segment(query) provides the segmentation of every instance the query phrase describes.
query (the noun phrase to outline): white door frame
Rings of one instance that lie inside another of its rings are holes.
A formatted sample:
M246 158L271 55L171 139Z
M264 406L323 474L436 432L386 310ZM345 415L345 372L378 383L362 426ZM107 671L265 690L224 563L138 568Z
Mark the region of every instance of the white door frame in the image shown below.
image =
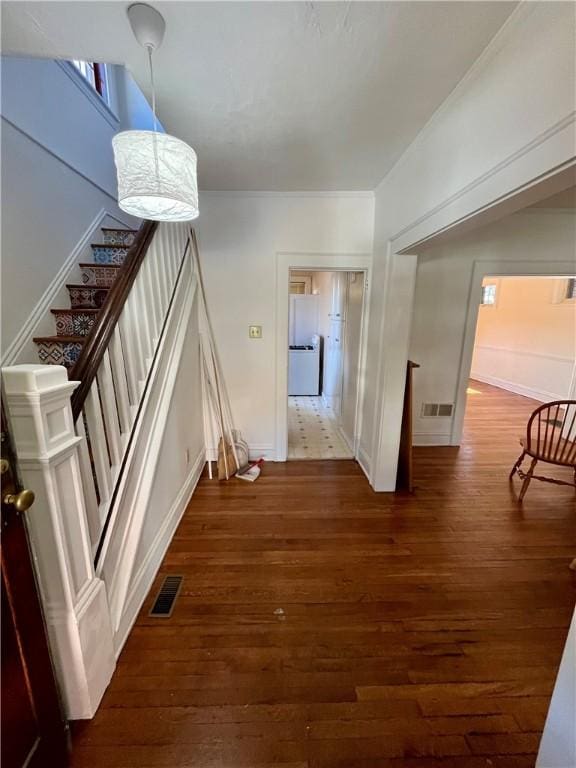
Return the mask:
M365 272L367 287L364 292L361 334L361 355L359 371L359 381L357 398L355 435L359 435L361 426L358 422L361 417L361 406L364 390L364 373L366 364L367 344L367 329L372 260L372 254L277 252L276 257L276 300L275 304L276 322L276 353L275 382L276 400L275 404L276 418L275 453L276 461L283 462L287 460L288 448L288 370L289 294L290 270ZM355 458L358 448L358 440L355 436Z
M511 261L507 262L476 260L473 265L469 291L467 316L460 358L458 381L455 396L455 406L450 441L450 445L460 445L462 435L467 398L467 388L471 370L482 284L484 277L528 277L573 276L575 272L574 262L560 261Z

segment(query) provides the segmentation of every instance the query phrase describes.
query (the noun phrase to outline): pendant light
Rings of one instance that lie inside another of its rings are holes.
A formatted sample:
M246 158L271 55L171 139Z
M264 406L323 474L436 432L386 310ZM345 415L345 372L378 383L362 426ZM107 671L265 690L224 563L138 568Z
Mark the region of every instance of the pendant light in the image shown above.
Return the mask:
M118 184L118 204L123 211L140 218L158 221L186 221L195 219L199 214L196 163L196 153L189 145L177 138L157 130L156 103L152 55L162 42L165 30L165 22L161 14L149 5L137 2L126 10L135 38L148 52L152 94L153 130L131 130L117 133L112 141Z

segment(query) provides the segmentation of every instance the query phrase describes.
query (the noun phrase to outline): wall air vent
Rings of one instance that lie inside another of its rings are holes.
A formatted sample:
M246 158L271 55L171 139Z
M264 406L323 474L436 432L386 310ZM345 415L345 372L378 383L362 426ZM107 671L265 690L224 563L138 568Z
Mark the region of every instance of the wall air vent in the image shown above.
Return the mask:
M423 403L421 410L421 417L448 417L452 416L453 410L453 403L444 404L446 403Z

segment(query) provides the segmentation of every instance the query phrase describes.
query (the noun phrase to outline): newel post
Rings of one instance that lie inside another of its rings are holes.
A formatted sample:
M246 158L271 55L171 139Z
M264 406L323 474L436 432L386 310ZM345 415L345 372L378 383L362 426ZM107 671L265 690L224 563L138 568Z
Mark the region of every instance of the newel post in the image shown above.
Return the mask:
M66 369L60 366L20 365L2 369L10 425L23 483L36 494L36 501L26 514L27 528L48 632L51 651L67 714L70 719L85 719L93 716L112 675L115 665L113 637L105 585L94 573L78 453L82 438L75 435L70 399L79 382L69 382Z

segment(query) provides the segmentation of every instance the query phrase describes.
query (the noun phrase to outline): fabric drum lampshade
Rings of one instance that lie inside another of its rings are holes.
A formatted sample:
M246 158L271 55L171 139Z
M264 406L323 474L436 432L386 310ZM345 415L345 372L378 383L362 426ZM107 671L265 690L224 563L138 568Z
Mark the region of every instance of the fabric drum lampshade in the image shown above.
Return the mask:
M198 218L197 158L193 149L178 138L160 132L135 130L122 132L115 135L112 141L117 173L119 207L126 212L140 218L158 221L186 221Z

